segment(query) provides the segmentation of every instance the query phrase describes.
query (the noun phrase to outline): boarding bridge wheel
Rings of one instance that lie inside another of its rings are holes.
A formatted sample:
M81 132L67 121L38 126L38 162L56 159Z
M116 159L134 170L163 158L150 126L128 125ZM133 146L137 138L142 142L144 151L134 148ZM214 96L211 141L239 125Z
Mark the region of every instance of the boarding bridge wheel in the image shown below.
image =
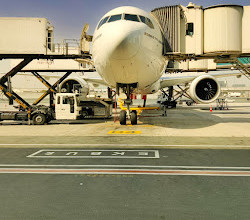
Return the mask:
M126 111L124 110L123 109L120 113L120 124L122 125L126 125Z
M34 125L42 125L46 123L46 116L44 114L38 113L37 115L36 113L33 117L33 121Z
M137 113L134 109L131 113L131 123L132 125L136 125L137 123Z

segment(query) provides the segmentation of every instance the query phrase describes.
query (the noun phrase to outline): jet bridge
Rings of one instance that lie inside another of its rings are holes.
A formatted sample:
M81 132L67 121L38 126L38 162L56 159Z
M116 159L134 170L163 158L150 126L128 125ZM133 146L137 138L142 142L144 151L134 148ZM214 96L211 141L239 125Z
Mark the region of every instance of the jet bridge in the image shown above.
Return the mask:
M172 67L174 69L189 71L194 71L197 69L202 69L203 71L216 69L216 63L230 63L237 69L249 77L250 75L250 71L247 66L238 59L242 57L250 57L250 42L249 40L250 28L249 24L250 20L250 6L232 5L217 5L206 8L190 3L187 7L180 5L168 6L154 9L150 12L156 19L161 27L164 38L164 48L163 55L170 60L175 61Z

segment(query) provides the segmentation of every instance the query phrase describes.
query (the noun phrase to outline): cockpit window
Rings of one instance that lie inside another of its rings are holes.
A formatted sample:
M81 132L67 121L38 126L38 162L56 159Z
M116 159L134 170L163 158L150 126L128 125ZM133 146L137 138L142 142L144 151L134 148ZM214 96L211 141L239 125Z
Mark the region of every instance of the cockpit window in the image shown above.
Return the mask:
M146 18L143 16L139 16L141 21L146 24Z
M102 25L106 23L109 17L110 16L106 17L100 21L100 22L97 29L99 29Z
M108 23L111 22L118 21L116 20L121 20L122 16L122 14L117 14L119 15L112 15L108 21Z
M146 17L141 15L129 14L116 14L118 15L114 15L108 16L102 19L99 23L97 29L99 29L103 24L112 22L120 20L127 20L131 21L140 22L144 23L151 28L154 29L154 26L152 22L149 18Z
M154 27L153 23L152 22L149 18L143 16L139 16L141 21L142 22L148 25L149 27L153 29Z
M138 16L137 15L129 14L125 14L124 19L127 20L139 22Z
M149 18L146 18L146 23L149 27L153 29L154 27L153 23L152 22Z

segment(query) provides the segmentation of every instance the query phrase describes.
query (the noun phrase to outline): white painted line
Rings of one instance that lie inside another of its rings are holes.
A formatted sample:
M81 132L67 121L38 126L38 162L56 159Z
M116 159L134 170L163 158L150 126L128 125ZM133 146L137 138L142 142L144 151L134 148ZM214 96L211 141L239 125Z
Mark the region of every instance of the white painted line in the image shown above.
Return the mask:
M137 170L133 169L132 170L126 169L92 169L44 169L10 168L0 168L0 173L8 174L13 173L37 174L92 174L98 174L121 175L127 174L134 175L173 175L180 176L178 175L206 176L249 176L250 178L250 171L222 171L216 170L218 171L210 170L157 170L141 169Z
M155 157L157 158L161 158L160 157L158 149L155 153Z
M103 159L107 158L106 159L118 158L121 159L156 159L156 157L141 157L131 156L127 157L123 156L124 157L118 156L104 156L100 157L94 156L34 156L31 158L46 158L57 159L55 158L62 159L71 159L73 158L78 159L83 158L100 159L104 158ZM29 157L31 156L26 156Z
M37 154L41 153L43 150L40 150L26 157L32 157L36 155Z
M87 167L110 168L154 168L158 169L162 168L173 169L209 169L214 170L212 169L239 170L250 170L250 167L236 167L210 166L163 166L143 165L99 165L83 165L79 164L79 165L74 164L70 165L56 164L55 165L49 164L51 165L45 164L4 164L0 164L0 167L66 167L64 168L71 167Z
M76 149L61 149L63 150L55 149L42 149L32 154L27 156L29 158L53 158L51 159L60 158L90 158L100 159L103 158L112 158L133 159L157 159L161 156L159 156L159 151L157 150L146 150L142 149L140 150L125 150L127 149L122 150L118 150L114 149L115 150L110 150L104 149L106 150L98 149L99 150L91 149L93 150L87 149L82 150ZM67 152L62 154L64 154L65 155L60 155L56 154L62 152ZM86 153L87 151L87 155L79 155L79 153ZM137 154L135 155L131 155L127 154L130 152ZM152 153L154 154L150 156L146 156L150 154L148 153ZM102 153L109 153L109 155L105 155Z
M115 147L158 147L177 148L181 147L190 148L219 148L223 149L221 148L229 149L227 148L236 149L250 149L250 146L246 145L170 145L152 144L0 144L0 146L60 146L65 147L69 146L96 147L102 147L106 146Z

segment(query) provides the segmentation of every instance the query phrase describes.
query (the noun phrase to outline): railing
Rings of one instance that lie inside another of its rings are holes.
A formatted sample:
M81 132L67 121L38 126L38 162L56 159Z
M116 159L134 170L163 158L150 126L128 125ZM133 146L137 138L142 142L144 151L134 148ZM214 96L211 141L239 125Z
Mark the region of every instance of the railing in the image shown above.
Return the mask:
M52 37L48 37L46 41L46 52L47 54L52 53L58 54L62 55L81 54L80 41L81 40L73 39L65 39L60 43L54 43L54 38Z
M55 44L55 52L58 52L56 53L66 55L75 54L81 54L80 44L80 40L74 39L65 39L60 43Z
M235 62L232 63L233 66L237 69L250 80L250 69L243 63L238 59L236 59Z

